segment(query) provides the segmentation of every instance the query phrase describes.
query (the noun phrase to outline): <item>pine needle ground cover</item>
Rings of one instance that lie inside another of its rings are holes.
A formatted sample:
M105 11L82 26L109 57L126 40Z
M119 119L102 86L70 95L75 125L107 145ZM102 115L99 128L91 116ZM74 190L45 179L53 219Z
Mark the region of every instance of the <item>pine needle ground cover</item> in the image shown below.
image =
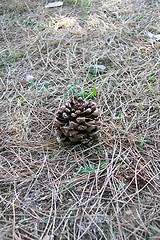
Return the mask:
M159 133L160 105L160 7L158 1L137 0L129 1L119 1L65 0L63 6L54 8L45 8L46 1L36 1L2 0L0 11L0 119L0 239L5 240L15 239L36 240L78 240L82 239L133 240L160 239L160 138ZM75 96L96 102L101 112L101 120L100 135L97 141L89 145L81 144L62 146L56 141L55 124L56 112L67 102L69 98ZM89 72L88 66L102 65L106 67L104 72Z

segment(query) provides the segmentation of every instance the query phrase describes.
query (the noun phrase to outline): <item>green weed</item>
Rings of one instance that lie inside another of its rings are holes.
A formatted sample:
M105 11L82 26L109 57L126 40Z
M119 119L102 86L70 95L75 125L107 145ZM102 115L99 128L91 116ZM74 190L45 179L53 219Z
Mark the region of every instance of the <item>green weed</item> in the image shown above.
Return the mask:
M148 87L149 89L153 94L154 90L149 86Z
M157 77L156 75L151 76L153 75L151 75L149 76L151 80L154 84L155 81L156 83Z
M12 102L17 102L15 103L20 102L21 102L22 105L26 105L27 103L24 99L23 97L20 97L13 99Z
M93 92L86 98L92 98L97 92L97 90L94 86Z
M107 162L102 162L99 166L95 168L96 167L92 164L90 162L88 167L85 163L84 165L84 169L83 167L78 173L80 175L84 174L85 173L91 173L91 174L95 173L103 168L103 166L107 165L109 163Z
M81 5L82 6L91 7L91 5L89 1L87 0L77 0L76 3L79 7Z
M97 233L101 236L102 240L105 239L105 236L100 232Z
M124 183L120 184L120 185L118 189L119 190L123 189L126 185L127 184Z
M29 19L27 20L23 23L27 26L32 25L36 25L36 22L33 21Z
M141 152L143 149L143 144L144 146L143 141L141 136L139 136L139 140L142 142L139 143L140 149Z
M92 92L90 92L90 91L86 89L82 90L81 89L79 85L73 85L68 91L65 95L66 98L69 96L82 97L83 99L87 98L88 100L89 98L92 99L94 97L97 92L97 89L94 87Z

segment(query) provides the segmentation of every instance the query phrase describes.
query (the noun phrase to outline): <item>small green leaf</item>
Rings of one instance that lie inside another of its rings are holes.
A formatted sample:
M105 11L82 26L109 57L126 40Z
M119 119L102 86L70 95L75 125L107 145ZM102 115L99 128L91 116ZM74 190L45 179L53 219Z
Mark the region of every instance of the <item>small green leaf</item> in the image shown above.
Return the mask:
M49 83L47 81L45 84L46 89L48 90Z
M34 93L36 94L43 94L43 91L38 91L36 92Z
M125 164L122 164L118 167L121 168L125 168Z
M102 162L99 166L100 168L103 167L103 166L108 164L108 162Z
M156 75L151 76L153 75L148 76L150 77L152 82L154 83L156 81L157 77Z
M93 170L91 169L86 165L84 163L84 166L86 170L86 172L89 172Z
M33 80L29 82L29 83L33 85L35 80L33 78Z
M88 90L84 90L82 91L77 93L76 96L79 97L86 98L88 96L89 92Z
M143 143L142 141L139 145L141 149L140 149L142 152L143 148Z
M101 237L104 238L106 237L100 232L98 232Z
M89 98L93 97L97 92L97 90L94 86L93 92L87 97Z
M48 223L48 220L47 219L43 219L44 224L45 223Z
M109 150L108 153L112 155L112 156L115 155L115 154L113 150Z
M150 89L153 94L153 89L149 86L148 88Z
M89 162L89 166L91 170L94 170L94 165L90 163Z
M123 183L120 185L118 190L120 190L124 188L126 184L124 183Z
M87 170L86 169L82 169L77 173L81 175L87 172Z

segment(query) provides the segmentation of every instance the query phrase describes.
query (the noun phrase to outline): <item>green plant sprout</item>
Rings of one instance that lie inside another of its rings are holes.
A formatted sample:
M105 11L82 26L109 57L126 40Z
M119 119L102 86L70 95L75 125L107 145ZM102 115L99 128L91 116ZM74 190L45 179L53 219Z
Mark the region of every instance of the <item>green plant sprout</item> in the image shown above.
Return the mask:
M93 92L88 96L88 98L92 98L97 92L97 90L94 86Z
M47 81L45 84L45 87L48 91L49 85L49 83Z
M154 91L149 85L148 87L153 94Z
M84 1L80 0L77 0L76 3L78 6L83 5L85 5L87 7L91 7L91 5L89 1L87 0L82 0Z
M119 190L123 189L126 185L127 184L124 183L120 184L120 185L118 189Z
M19 97L17 98L12 100L12 102L21 102L23 104L21 105L26 105L27 103L24 99L23 97Z
M91 174L95 173L103 168L103 166L104 166L108 164L108 162L102 162L99 166L95 168L93 164L89 163L89 167L85 164L84 163L84 168L79 171L78 174L81 175L85 173L91 173Z
M44 83L44 85L40 87L36 86L35 81L36 80L34 76L32 75L27 75L26 77L26 81L34 87L35 87L35 92L36 90L35 94L44 94L49 93L49 83L48 82Z
M153 75L148 76L150 77L152 82L154 83L156 81L157 77L156 75L151 76Z
M59 193L63 193L67 191L72 189L73 188L73 184L71 184L67 186L66 189L63 189L59 190Z
M143 146L144 144L143 143L142 136L139 136L139 138L141 142L139 143L140 149L141 152L143 150Z
M29 19L25 22L24 23L26 26L31 25L36 25L36 22L33 21Z
M121 117L122 116L122 112L119 112L119 116Z
M109 72L113 72L114 70L114 68L108 67L108 70Z
M100 232L98 232L99 234L102 238L103 239L105 239L105 236Z
M122 164L118 167L121 168L125 168L126 167L125 164Z
M71 87L70 88L68 91L65 95L65 97L68 97L68 95L71 96L72 94L76 97L82 97L83 99L88 98L86 99L90 98L93 98L96 93L97 93L97 90L94 86L92 93L89 92L89 90L84 90L80 91L80 87L79 85L75 85Z

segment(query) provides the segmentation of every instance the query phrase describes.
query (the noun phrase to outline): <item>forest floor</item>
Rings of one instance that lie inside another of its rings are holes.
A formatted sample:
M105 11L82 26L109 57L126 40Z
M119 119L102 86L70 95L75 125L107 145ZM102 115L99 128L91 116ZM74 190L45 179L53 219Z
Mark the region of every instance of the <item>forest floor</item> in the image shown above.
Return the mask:
M158 0L108 0L65 0L62 7L44 8L50 1L38 0L1 0L0 7L0 143L0 240L14 240L97 240L151 240L160 239L160 110L160 6ZM56 112L67 100L73 94L78 94L85 98L92 93L93 89L97 90L94 100L101 111L101 117L102 125L100 131L101 135L98 141L91 145L61 146L56 141L54 122ZM107 69L102 73L90 73L86 67L92 65L104 65Z

